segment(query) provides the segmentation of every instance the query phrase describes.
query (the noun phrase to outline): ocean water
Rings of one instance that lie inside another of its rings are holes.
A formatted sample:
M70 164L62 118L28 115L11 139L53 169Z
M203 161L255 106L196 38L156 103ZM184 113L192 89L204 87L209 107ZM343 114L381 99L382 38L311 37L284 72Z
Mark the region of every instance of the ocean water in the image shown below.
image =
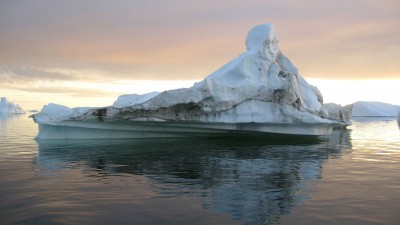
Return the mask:
M395 118L376 119L372 118L357 119L348 130L336 131L330 137L311 139L269 140L251 139L187 139L135 140L67 141L36 141L37 127L27 116L4 116L0 116L0 224L186 224L308 224L400 224L400 130Z

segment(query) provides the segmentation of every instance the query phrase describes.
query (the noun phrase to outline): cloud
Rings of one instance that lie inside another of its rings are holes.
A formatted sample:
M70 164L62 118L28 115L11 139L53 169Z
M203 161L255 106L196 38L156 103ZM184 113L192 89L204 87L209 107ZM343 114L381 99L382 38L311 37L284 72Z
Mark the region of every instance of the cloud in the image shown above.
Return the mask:
M12 83L29 82L33 82L51 80L71 80L75 79L73 75L63 73L45 70L32 67L2 67L4 68L0 68L0 73L2 77L2 79L0 79L0 82L5 83Z
M39 0L35 1L23 0L19 1L5 0L0 2L0 67L14 65L13 79L24 81L47 79L64 80L75 79L86 80L107 79L152 79L156 80L191 79L201 79L245 50L244 42L247 31L254 25L268 21L274 22L280 37L280 47L287 56L291 58L305 76L317 76L328 73L330 78L350 77L354 74L368 74L368 77L376 78L384 74L398 77L400 56L400 21L400 3L396 0L377 1L371 0L308 0L295 3L287 0L280 1L256 0L195 1L159 0L150 1L140 0L136 1L122 0L113 2L104 0L70 1ZM59 68L66 71L76 71L72 74L48 72L51 68ZM17 68L24 67L26 71Z
M62 87L22 87L18 89L24 91L28 92L41 93L56 94L60 94L79 97L79 96L92 97L102 97L115 95L116 94L108 91L86 88Z
M90 96L92 97L110 95L110 92L101 90L95 90L94 88L76 87L77 83L81 83L85 81L89 82L98 82L97 76L93 76L96 79L90 80L90 76L82 74L82 71L74 71L59 69L44 69L32 67L8 67L6 68L0 68L0 75L2 79L0 79L0 87L6 89L12 89L30 92L37 92L53 94L65 94L73 96Z

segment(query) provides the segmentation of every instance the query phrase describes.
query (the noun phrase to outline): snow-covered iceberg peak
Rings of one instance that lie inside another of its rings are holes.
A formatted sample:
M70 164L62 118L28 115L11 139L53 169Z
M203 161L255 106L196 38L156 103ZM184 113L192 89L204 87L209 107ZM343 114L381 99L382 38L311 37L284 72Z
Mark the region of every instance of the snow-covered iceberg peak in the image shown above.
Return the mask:
M246 39L246 45L247 51L239 56L208 76L203 81L198 83L194 87L209 93L213 99L218 101L217 108L221 109L222 106L226 105L230 107L248 99L255 99L267 102L272 102L293 107L301 111L308 111L316 115L321 110L322 96L318 89L310 85L298 74L298 70L288 58L283 55L278 46L278 36L273 25L269 23L254 26L249 32Z
M140 95L133 94L120 96L113 106L103 108L79 109L65 109L67 118L55 115L50 109L55 107L44 107L41 112L34 116L34 120L41 126L38 138L85 138L82 133L83 128L90 129L90 138L162 137L201 136L211 136L219 134L271 134L310 135L325 135L330 133L333 127L349 125L351 106L343 110L340 105L333 107L323 107L323 96L316 87L309 85L305 79L299 75L297 68L292 63L280 50L278 46L278 36L272 23L267 23L256 26L249 31L246 40L246 51L197 83L193 87L166 91L160 93L156 92ZM59 136L53 126L67 126L71 132L64 131ZM81 132L77 132L69 127L79 127ZM57 110L63 108L58 106Z
M256 52L261 51L267 49L275 50L276 52L279 51L278 44L278 36L276 32L275 28L272 23L265 23L267 24L263 24L255 26L254 28L249 31L246 40L246 47L247 51L251 51Z

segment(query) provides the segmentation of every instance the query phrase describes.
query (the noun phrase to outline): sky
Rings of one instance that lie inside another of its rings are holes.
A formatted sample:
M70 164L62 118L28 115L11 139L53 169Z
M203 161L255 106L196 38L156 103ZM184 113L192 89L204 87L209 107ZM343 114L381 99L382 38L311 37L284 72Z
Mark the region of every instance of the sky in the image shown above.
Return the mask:
M70 106L109 106L121 94L143 93L185 87L189 87L245 51L245 38L249 30L256 25L272 21L278 33L280 49L298 68L301 75L321 90L325 101L346 104L359 100L381 101L400 105L400 54L400 0L305 0L301 1L285 0L222 0L218 1L148 0L0 0L0 94L28 109L39 109L45 104L52 102Z

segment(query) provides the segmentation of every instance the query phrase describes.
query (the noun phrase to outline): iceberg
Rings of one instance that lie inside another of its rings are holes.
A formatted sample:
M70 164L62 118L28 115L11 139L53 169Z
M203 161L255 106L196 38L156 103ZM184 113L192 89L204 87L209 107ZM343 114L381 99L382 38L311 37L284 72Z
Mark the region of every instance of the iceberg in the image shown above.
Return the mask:
M9 102L7 98L5 97L1 97L0 106L0 113L7 114L24 114L25 112L19 105L12 102Z
M367 101L359 101L354 103L353 104L352 117L396 117L399 115L400 111L400 106L381 102Z
M246 40L246 51L190 88L184 88L160 92L153 92L142 95L133 94L120 96L112 106L100 108L71 108L55 104L45 105L39 114L33 115L34 121L39 124L38 139L97 139L120 138L156 138L202 136L239 135L274 137L289 136L312 136L329 135L334 127L345 127L350 124L351 106L343 107L337 105L330 107L323 104L323 98L318 88L310 85L303 77L299 75L298 70L292 63L280 50L278 46L278 37L274 27L270 22L256 26L249 31Z

